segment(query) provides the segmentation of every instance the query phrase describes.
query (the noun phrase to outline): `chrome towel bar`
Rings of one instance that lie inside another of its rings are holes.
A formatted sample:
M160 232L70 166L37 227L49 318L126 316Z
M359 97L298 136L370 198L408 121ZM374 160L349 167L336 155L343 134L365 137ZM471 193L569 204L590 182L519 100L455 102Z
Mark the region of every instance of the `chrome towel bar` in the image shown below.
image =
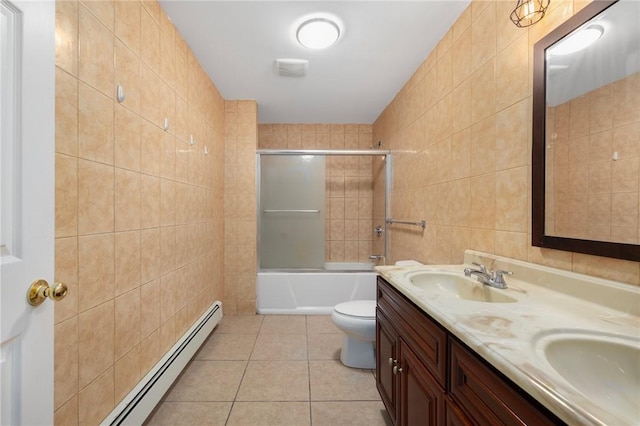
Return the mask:
M266 209L262 211L265 213L320 213L320 210L311 210L291 209Z
M384 222L391 224L395 223L398 224L403 224L419 226L423 228L424 230L426 227L426 221L424 220L417 222L406 221L396 220L390 218L386 218Z

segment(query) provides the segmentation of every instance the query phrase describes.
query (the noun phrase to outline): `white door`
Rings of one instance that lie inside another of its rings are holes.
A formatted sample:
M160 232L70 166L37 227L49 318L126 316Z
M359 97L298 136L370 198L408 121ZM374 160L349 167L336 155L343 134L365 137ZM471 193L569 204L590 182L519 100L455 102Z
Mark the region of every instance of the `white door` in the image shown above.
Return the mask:
M42 278L52 284L54 273L54 121L55 83L54 60L55 1L28 1L0 0L1 23L0 34L1 153L0 158L1 195L0 214L1 223L0 236L0 425L51 425L53 421L53 303L49 299L36 308L27 303L27 292L32 282Z

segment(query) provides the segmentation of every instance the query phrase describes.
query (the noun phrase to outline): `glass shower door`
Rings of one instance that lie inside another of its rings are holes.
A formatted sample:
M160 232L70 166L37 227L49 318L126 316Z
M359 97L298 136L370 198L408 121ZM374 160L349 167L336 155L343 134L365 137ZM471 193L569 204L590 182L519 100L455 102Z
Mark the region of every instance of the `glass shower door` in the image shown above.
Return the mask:
M320 269L324 269L325 179L325 160L323 156L303 155L260 155L259 246L260 269Z

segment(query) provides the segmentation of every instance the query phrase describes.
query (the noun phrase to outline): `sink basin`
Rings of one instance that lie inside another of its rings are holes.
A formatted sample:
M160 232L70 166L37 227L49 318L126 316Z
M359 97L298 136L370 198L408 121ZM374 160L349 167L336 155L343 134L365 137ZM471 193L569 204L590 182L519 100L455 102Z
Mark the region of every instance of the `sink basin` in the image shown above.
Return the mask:
M505 293L505 290L496 289L480 283L474 278L468 278L462 275L451 272L441 271L420 271L408 273L406 277L411 285L421 289L427 294L434 295L438 295L471 301L490 303L512 303L518 300Z
M587 332L559 332L548 334L538 341L537 351L560 376L576 390L591 400L628 424L636 424L640 419L640 338Z

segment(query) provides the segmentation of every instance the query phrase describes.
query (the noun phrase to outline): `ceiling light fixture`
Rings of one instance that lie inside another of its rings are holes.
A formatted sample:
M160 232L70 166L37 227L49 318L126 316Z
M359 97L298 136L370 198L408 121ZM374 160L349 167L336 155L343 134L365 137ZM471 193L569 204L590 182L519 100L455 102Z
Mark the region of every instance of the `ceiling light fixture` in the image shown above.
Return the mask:
M601 25L591 25L570 35L549 49L549 53L553 55L567 55L584 49L592 44L602 36L604 29Z
M296 32L296 37L299 43L303 46L312 49L324 49L334 44L338 39L340 35L340 29L334 21L326 18L313 18L302 23L298 28Z
M551 0L518 0L515 8L512 12L510 16L511 21L518 27L528 27L540 21L544 16Z

